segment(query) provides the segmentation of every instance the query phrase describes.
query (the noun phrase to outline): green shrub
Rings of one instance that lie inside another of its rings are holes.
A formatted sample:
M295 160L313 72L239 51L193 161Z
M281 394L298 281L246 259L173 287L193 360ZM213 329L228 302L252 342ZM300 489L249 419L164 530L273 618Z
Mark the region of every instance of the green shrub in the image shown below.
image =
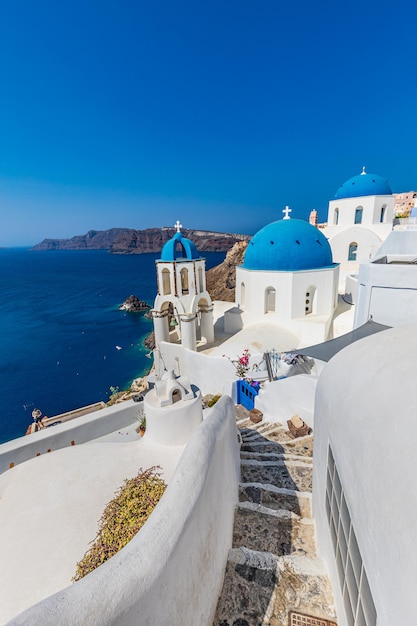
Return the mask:
M126 480L116 493L114 498L107 504L99 522L99 528L95 539L91 542L91 546L82 559L76 566L76 573L72 580L76 582L95 569L114 555L131 540L147 520L166 489L166 485L160 477L160 467L155 466L145 470L140 469L137 476Z
M217 395L216 395L207 402L207 407L211 407L214 406L221 397L221 394Z

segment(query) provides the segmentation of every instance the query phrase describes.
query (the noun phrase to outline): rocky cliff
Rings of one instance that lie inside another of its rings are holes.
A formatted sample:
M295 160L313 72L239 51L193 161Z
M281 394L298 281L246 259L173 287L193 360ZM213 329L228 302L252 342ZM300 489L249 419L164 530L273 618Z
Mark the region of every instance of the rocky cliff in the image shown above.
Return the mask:
M92 230L84 235L75 236L69 239L46 239L32 248L34 250L107 250L112 253L119 254L130 254L155 253L160 252L163 246L176 232L174 228L162 227L164 228L151 228L143 230L116 228L103 231ZM235 234L196 230L182 230L184 236L192 240L199 251L227 251L238 241L247 241L250 236Z
M235 298L236 270L236 266L243 264L244 254L247 247L247 241L241 241L236 243L227 253L225 260L217 266L207 271L206 276L206 281L207 289L212 299L225 301L234 302Z

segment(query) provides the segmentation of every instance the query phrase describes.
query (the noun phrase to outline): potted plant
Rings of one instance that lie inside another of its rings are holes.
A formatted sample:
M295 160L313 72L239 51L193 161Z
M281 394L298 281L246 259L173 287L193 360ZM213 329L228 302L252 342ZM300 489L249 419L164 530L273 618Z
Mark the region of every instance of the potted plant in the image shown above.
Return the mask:
M146 429L146 417L147 416L143 415L140 420L139 431L141 436L144 436Z

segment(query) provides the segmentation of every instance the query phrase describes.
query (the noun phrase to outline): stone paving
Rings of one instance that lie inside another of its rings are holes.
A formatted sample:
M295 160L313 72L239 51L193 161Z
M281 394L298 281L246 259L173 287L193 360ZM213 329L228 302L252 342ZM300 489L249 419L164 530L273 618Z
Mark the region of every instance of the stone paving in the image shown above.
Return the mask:
M241 481L239 491L239 503L236 509L233 536L233 544L229 554L222 591L218 602L214 626L288 626L290 610L297 611L323 619L336 620L331 587L323 566L316 554L314 531L314 523L311 516L313 434L295 440L283 424L261 422L255 425L250 422L247 411L243 407L237 406L237 424L242 438L241 455Z

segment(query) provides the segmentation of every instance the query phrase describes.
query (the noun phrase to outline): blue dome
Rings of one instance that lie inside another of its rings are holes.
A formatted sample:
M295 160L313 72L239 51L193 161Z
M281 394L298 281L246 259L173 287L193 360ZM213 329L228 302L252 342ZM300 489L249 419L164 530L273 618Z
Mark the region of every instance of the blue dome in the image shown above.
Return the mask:
M294 271L316 269L332 266L333 264L331 248L325 236L316 228L306 221L295 219L282 219L269 224L256 233L249 243L244 257L243 268L254 270L287 271Z
M181 232L176 232L174 236L168 241L164 245L162 249L161 256L161 261L168 261L189 260L201 258L194 243L191 240L184 237Z
M340 199L376 195L392 195L392 191L388 181L378 175L366 173L365 169L361 174L353 177L340 186L335 195L335 199Z

